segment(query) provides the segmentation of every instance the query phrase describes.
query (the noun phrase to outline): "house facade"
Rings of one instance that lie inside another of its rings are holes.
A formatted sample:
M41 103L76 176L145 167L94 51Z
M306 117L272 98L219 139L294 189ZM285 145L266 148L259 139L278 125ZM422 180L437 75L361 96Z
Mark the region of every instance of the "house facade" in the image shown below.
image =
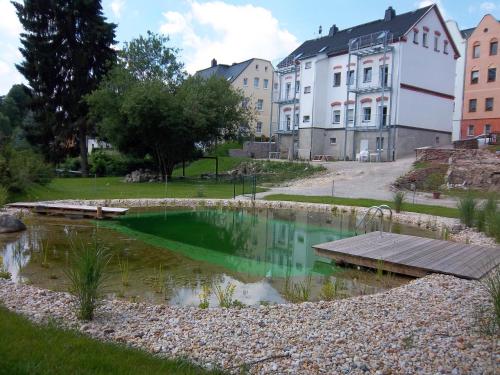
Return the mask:
M327 36L305 42L278 65L278 87L273 96L278 105L278 132L281 151L292 157L307 159L328 156L338 159L354 160L364 154L368 159L385 161L413 153L415 148L450 143L454 100L455 66L459 53L436 4L400 15L390 6L385 12L384 18L365 24L342 30L333 25Z
M254 118L250 124L251 129L254 135L259 137L263 136L270 137L271 133L271 125L273 106L272 97L272 93L275 75L273 66L270 61L256 58L252 58L243 62L237 63L233 63L232 65L218 64L217 60L213 59L210 67L196 72L197 75L207 78L216 75L229 81L234 88L242 91L246 99L242 105L254 109Z
M500 133L500 80L497 75L500 67L500 55L498 49L498 45L500 37L500 22L490 15L486 14L467 40L467 48L465 72L465 80L462 111L461 134L462 139L472 138L481 134Z

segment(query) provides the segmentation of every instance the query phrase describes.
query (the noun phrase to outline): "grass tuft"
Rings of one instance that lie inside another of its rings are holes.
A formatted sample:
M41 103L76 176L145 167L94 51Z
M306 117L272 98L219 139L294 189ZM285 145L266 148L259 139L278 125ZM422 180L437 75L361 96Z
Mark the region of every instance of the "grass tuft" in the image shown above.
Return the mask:
M403 207L404 202L405 198L405 192L401 191L398 191L393 194L393 202L396 213L400 213Z
M462 223L468 227L472 227L474 223L476 212L476 201L473 196L468 194L459 200L458 209L460 213L460 219Z

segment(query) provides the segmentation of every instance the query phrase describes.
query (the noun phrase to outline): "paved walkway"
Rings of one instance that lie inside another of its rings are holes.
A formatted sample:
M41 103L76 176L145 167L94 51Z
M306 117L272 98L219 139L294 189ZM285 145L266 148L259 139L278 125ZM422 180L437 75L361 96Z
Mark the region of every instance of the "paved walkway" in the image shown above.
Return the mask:
M266 192L256 194L258 199L271 194L286 194L320 196L332 196L332 189L334 197L367 198L386 200L392 200L393 193L390 186L397 178L410 170L415 159L413 156L400 159L394 162L384 163L364 163L348 161L327 162L321 163L329 171L319 176L290 182L285 185L271 188ZM431 193L417 193L414 198L412 193L407 195L407 201L423 204L456 207L457 199L453 197L443 197L439 200L433 199Z

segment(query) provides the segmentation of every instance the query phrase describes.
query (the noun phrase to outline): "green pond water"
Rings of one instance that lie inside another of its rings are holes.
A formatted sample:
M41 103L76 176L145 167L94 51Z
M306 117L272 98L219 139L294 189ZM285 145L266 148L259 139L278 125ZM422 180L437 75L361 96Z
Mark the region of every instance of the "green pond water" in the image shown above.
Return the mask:
M317 244L353 236L356 219L353 215L265 209L246 210L201 209L137 210L118 220L97 222L36 216L25 219L29 230L21 234L0 236L0 253L4 267L11 273L14 280L56 290L68 290L68 282L65 274L74 248L71 243L87 246L96 238L113 254L108 270L105 292L108 297L177 305L198 305L203 284L235 285L234 297L245 304L282 303L290 299L289 288L294 285L310 285L311 300L320 299L321 289L327 280L341 280L342 296L351 296L376 292L406 283L409 279L390 275L377 277L373 271L339 267L328 260L317 256L311 246ZM385 224L386 229L401 233L438 238L439 233L406 226ZM216 297L211 295L211 305L217 305Z

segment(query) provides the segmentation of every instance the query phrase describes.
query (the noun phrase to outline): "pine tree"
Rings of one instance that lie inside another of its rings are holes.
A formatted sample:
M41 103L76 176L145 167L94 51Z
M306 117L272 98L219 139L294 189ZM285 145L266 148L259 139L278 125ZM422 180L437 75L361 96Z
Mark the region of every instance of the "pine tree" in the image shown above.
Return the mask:
M65 154L68 149L78 144L81 159L82 173L86 176L88 171L86 137L92 130L92 126L88 119L88 108L83 98L96 88L116 58L116 52L112 47L115 43L115 24L108 23L103 15L101 0L25 0L23 4L14 2L19 19L25 30L21 35L23 62L16 67L24 75L33 91L33 107L37 122L41 125L40 139L46 146L45 153L58 155L61 148Z

